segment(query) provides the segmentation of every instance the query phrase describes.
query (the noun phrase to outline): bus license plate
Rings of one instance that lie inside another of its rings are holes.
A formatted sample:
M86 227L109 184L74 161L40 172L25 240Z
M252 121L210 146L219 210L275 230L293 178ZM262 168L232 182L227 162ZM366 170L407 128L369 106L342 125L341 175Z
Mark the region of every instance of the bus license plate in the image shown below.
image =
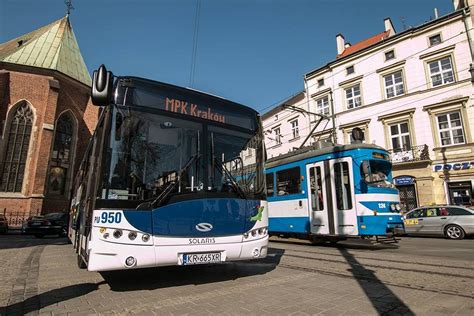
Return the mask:
M205 264L212 263L219 263L222 261L221 258L221 254L222 253L219 252L215 253L201 253L187 254L183 254L183 265Z

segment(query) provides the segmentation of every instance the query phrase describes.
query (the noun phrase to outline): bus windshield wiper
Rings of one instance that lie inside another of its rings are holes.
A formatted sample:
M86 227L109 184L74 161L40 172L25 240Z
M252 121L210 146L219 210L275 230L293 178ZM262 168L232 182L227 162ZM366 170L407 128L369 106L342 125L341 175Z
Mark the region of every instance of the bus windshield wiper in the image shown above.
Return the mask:
M238 194L240 196L244 199L247 199L247 197L235 178L225 166L223 162L219 161L217 158L213 158L216 163L215 167L224 175L225 174L229 179L232 185L232 186Z
M200 158L200 154L196 154L196 155L191 156L189 160L187 162L178 172L177 181L171 181L165 189L155 198L151 201L149 201L139 204L136 209L151 208L153 208L160 205L164 200L174 189L178 183L179 183L184 172L188 170L191 165L198 159Z

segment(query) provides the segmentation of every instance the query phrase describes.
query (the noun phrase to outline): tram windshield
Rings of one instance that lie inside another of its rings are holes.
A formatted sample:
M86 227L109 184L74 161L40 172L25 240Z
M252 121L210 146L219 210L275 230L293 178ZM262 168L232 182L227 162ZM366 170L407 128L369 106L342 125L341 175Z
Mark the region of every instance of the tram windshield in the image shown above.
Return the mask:
M111 117L109 144L104 146L104 166L99 194L101 200L115 200L114 206L119 201L128 201L126 205L150 208L165 204L171 198L187 199L196 198L196 194L202 193L209 197L217 195L240 198L259 198L263 193L263 157L262 140L258 133L247 133L228 128L223 128L195 120L188 120L146 111L114 106Z
M364 180L369 186L378 187L392 188L395 186L390 182L391 172L392 167L390 161L378 160L368 160L363 162L361 166L361 170L362 176Z

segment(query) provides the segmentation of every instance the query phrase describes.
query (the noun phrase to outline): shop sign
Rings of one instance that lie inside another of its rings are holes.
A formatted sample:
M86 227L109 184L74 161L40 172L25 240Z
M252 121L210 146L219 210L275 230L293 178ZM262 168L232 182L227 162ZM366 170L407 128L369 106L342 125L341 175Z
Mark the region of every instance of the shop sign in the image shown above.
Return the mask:
M449 163L433 165L433 171L437 172L450 171L455 170L453 171L461 170L474 169L474 161L469 161L467 162Z
M415 177L407 176L402 176L400 177L394 178L395 185L410 185L414 184L415 179L413 178Z

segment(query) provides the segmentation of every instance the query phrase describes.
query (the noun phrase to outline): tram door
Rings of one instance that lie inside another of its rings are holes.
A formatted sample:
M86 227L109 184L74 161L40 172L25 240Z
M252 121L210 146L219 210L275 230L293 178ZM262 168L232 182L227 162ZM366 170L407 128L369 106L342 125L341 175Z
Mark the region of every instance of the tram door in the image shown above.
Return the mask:
M332 194L330 195L332 202L333 216L336 235L354 236L358 234L357 216L354 193L354 181L352 163L352 158L346 157L347 158L334 159L329 161L331 185Z
M309 181L307 190L309 194L308 207L310 214L311 230L311 234L324 235L334 234L334 227L328 212L329 208L328 201L327 183L324 162L317 162L319 163L308 164L306 167L306 173Z

